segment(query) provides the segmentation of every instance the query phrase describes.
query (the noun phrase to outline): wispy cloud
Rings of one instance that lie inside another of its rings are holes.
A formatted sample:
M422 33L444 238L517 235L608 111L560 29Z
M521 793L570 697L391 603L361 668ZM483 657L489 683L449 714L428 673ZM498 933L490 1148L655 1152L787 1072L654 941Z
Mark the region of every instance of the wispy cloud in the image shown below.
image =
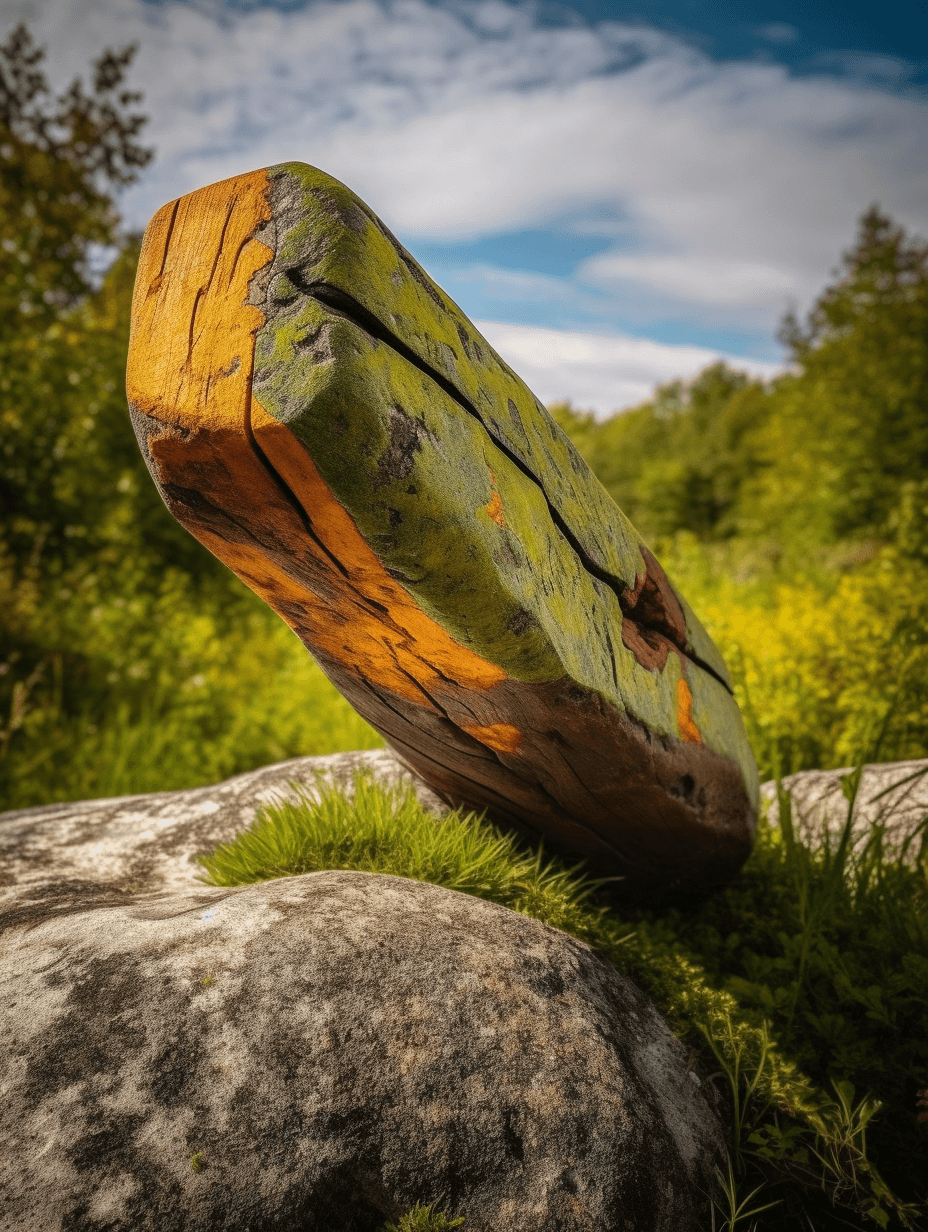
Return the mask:
M665 297L687 300L691 303L722 307L750 305L763 310L772 303L778 305L797 290L796 282L783 265L721 255L713 257L693 255L617 252L594 258L585 263L581 272L585 279L607 285L640 285Z
M893 86L902 84L915 74L917 66L896 56L845 50L818 53L814 58L813 65L818 68L843 74L852 80L865 81Z
M924 98L889 85L905 76L903 62L843 57L840 72L794 74L771 62L717 62L675 36L650 28L610 22L539 25L533 5L402 0L326 0L299 8L234 11L217 3L153 3L140 0L6 0L8 20L27 17L64 72L78 72L103 45L140 44L134 79L144 90L159 161L124 201L129 216L140 226L163 201L218 178L290 158L314 163L350 183L410 245L472 240L527 228L592 232L609 238L612 248L576 267L568 291L577 303L608 294L616 306L615 320L653 330L662 321L702 328L708 321L737 333L770 334L785 307L810 303L852 235L856 218L875 199L912 230L928 233L928 128ZM786 27L770 25L767 40L785 40Z
M478 320L478 329L546 404L568 400L576 407L595 411L600 417L641 402L650 396L656 385L672 379L691 377L720 358L765 380L779 371L778 365L742 359L702 347L671 345L625 336L608 336Z
M781 22L772 22L757 28L755 32L757 36L773 44L782 45L794 42L799 36L799 31L792 25Z

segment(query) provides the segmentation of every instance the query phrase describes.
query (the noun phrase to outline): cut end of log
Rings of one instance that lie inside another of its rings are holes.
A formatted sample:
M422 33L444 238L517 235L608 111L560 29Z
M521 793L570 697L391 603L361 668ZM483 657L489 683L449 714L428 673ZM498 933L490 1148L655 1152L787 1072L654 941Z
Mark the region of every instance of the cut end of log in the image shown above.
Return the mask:
M179 429L239 430L247 415L253 370L254 338L265 319L261 310L247 302L252 278L273 259L273 250L254 236L261 224L271 220L267 172L259 171L215 184L163 207L150 223L144 238L133 301L132 334L127 371L127 395L135 408Z

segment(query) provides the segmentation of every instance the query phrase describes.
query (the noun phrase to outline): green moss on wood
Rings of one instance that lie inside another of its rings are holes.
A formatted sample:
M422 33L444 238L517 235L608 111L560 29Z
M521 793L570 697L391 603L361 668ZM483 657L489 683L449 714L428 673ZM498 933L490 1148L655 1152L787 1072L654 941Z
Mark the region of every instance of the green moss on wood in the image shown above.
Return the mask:
M346 186L313 168L293 163L270 169L277 253L269 274L268 321L257 336L254 391L261 405L304 443L322 475L388 571L408 589L422 609L461 642L520 682L540 682L569 677L622 709L660 737L680 737L676 692L682 662L672 653L660 673L643 667L621 641L622 617L618 596L645 572L640 538L552 418L457 308ZM689 664L685 673L693 698L693 717L707 745L740 765L750 797L756 799L756 772L737 706L713 675ZM470 403L471 412L399 352L297 289L320 282L347 292ZM705 631L684 603L688 639L696 656L727 681L724 662ZM594 577L552 517L549 502L579 547L612 584Z

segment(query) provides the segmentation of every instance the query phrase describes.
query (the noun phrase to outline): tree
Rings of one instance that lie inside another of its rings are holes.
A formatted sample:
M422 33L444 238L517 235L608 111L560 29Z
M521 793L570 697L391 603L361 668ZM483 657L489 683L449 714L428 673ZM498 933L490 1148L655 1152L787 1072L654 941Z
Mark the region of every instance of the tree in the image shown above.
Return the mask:
M563 406L555 409L556 416L617 503L647 537L671 535L680 530L690 530L703 539L724 538L734 533L741 488L753 475L759 464L750 442L750 433L764 413L766 396L762 384L720 362L710 365L689 382L673 381L659 387L650 401L598 423Z
M117 240L119 220L110 188L131 184L154 153L135 142L146 118L130 110L142 96L120 88L136 48L104 51L94 65L92 90L88 93L79 78L55 99L40 67L45 52L35 46L27 28L20 23L0 48L0 327L3 338L24 327L34 332L91 290L89 259L93 245L111 245Z
M35 47L26 26L19 24L0 48L0 245L3 249L0 312L7 331L18 316L27 318L32 329L47 322L90 290L88 259L92 244L109 245L116 240L119 218L108 186L129 185L154 154L134 141L146 118L127 110L142 97L137 93L119 89L136 48L104 52L94 65L93 90L88 94L79 78L54 100L40 66L45 51Z
M39 67L44 55L21 24L0 48L0 429L0 547L15 582L30 577L59 577L77 565L87 572L138 557L143 548L153 556L152 577L174 562L194 573L216 572L211 560L180 530L163 509L139 455L127 418L123 388L130 305L139 240L122 234L115 196L153 156L135 140L146 119L134 109L142 96L122 88L135 48L103 52L96 62L89 92L78 79L56 99ZM114 246L118 252L102 285L95 288L89 265L95 245Z
M846 254L837 280L824 290L802 327L794 316L787 316L780 334L791 350L798 371L777 383L760 443L769 465L742 512L747 524L759 529L789 529L824 542L851 537L895 538L928 499L924 477L928 471L928 245L904 232L874 205L861 217L856 245Z

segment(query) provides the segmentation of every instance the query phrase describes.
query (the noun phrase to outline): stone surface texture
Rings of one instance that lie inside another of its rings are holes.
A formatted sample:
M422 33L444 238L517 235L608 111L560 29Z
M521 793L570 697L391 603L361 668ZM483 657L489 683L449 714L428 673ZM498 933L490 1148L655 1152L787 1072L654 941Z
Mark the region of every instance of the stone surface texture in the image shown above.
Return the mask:
M873 824L878 822L883 826L887 850L899 854L908 842L908 851L914 855L918 849L919 831L928 817L928 759L868 765L864 768L853 814L852 833L855 847L865 842ZM836 842L847 820L849 802L842 789L842 780L854 772L852 767L824 771L816 770L800 772L785 778L782 783L791 796L794 822L803 837L818 843L826 833ZM775 782L768 782L761 786L761 796L769 821L779 825L779 810Z
M11 895L22 904L24 887L32 885L40 896L46 884L59 902L69 882L77 899L87 895L183 892L197 887L201 870L192 857L229 840L252 824L261 805L295 799L294 782L314 796L318 781L337 783L350 790L357 770L368 770L385 787L411 782L424 806L437 813L449 808L388 750L380 749L287 760L233 777L219 784L188 790L56 804L0 814L0 913L6 887L15 887Z
M700 1232L709 1225L709 1194L725 1148L709 1085L701 1082L652 1003L612 965L569 936L489 902L402 878L334 870L229 890L199 884L190 857L248 825L258 804L320 770L343 780L361 763L389 782L406 773L390 754L377 752L284 763L207 789L29 810L0 817L8 868L0 949L0 1228L5 1232L266 1232L373 1232L420 1202L466 1219L461 1232Z

